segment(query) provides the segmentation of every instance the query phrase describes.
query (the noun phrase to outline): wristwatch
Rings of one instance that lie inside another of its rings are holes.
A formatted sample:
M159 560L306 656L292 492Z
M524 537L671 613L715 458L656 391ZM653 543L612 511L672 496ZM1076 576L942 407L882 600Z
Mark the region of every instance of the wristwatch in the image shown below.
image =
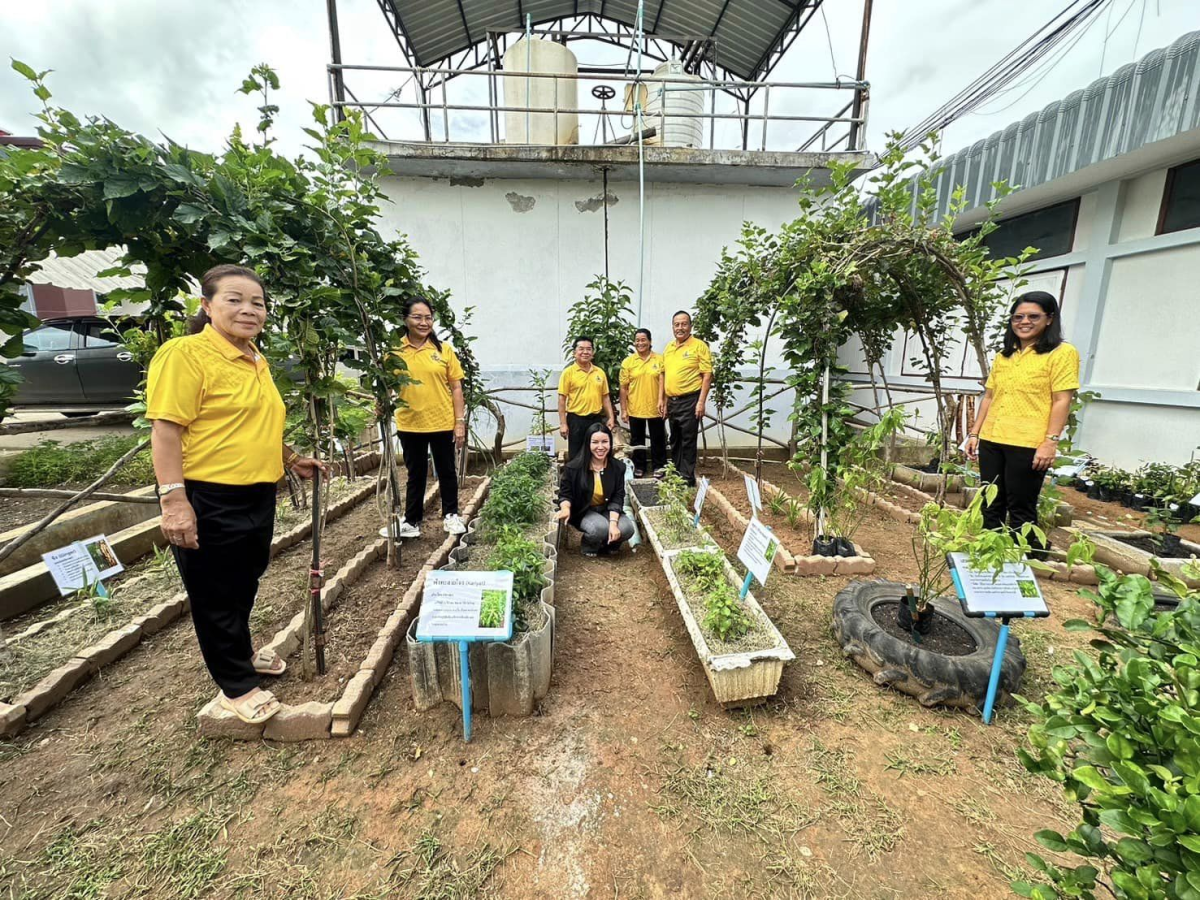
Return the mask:
M184 483L167 483L159 486L159 495L160 499L175 490L180 489L185 487Z

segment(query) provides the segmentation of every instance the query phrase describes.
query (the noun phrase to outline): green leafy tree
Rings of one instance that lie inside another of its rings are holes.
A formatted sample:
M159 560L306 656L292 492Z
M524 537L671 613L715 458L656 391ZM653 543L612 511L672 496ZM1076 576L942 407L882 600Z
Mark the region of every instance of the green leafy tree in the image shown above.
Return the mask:
M585 296L572 305L568 313L567 333L563 343L564 354L570 359L575 336L588 336L592 338L594 350L593 364L605 372L609 382L611 396L615 406L619 391L619 372L622 361L631 353L636 327L633 310L633 298L630 288L621 281L612 282L600 275L587 286Z

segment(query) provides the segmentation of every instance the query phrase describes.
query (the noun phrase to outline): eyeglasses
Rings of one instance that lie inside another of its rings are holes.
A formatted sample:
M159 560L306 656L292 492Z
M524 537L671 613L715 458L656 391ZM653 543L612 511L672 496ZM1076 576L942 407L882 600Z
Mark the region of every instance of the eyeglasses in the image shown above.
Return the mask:
M1047 317L1041 314L1013 314L1010 318L1010 322L1017 323L1027 321L1033 325Z
M431 323L434 318L430 315L411 315L407 318L414 322L421 323Z

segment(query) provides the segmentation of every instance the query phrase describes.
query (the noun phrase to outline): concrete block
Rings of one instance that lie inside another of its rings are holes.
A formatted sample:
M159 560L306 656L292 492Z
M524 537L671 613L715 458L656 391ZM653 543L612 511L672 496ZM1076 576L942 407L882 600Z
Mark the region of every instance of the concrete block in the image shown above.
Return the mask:
M831 557L817 556L807 556L798 558L796 572L800 575L834 575L836 567L837 560Z
M372 686L376 687L381 683L394 654L395 645L390 636L381 634L363 659L360 668L360 672L368 672L371 676Z
M39 718L60 702L74 689L93 675L96 669L87 659L73 658L63 665L53 670L33 687L15 698L12 705L25 707L29 722Z
M221 706L219 694L211 700L197 715L200 736L204 738L227 738L237 740L259 740L263 736L264 724L255 725L243 722L235 714Z
M27 710L25 706L0 703L0 737L12 737L24 730L27 718Z
M264 645L261 649L274 653L282 658L286 658L299 650L302 643L302 634L288 627L277 632L270 642Z
M262 732L262 737L267 740L286 742L327 739L331 736L332 712L333 704L310 701L296 706L284 704L278 713L266 722Z
M354 730L374 690L372 672L359 670L351 679L341 697L334 704L332 710L333 723L331 732L336 736L346 736Z
M110 632L101 640L77 653L75 657L89 660L94 667L98 669L108 665L125 655L141 641L142 629L140 624L133 623Z
M134 619L132 623L141 627L143 635L148 636L157 633L180 617L183 613L186 594L181 593L170 600L162 602L153 607L145 614Z
M1071 567L1070 572L1070 581L1077 584L1094 586L1099 584L1099 580L1096 574L1094 566L1088 565L1076 565Z
M835 574L842 575L862 575L871 574L876 569L876 562L872 557L857 556L836 559Z

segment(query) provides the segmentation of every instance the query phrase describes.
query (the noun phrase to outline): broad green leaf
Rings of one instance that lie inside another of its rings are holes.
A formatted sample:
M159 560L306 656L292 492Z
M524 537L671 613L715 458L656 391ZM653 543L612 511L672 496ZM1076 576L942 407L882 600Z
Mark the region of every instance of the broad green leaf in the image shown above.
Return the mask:
M38 76L34 69L25 63L19 60L13 59L11 63L11 68L22 75L27 79L32 81L36 81Z
M1041 844L1051 850L1058 852L1064 852L1069 849L1066 839L1060 834L1052 830L1043 830L1035 833L1034 838Z

